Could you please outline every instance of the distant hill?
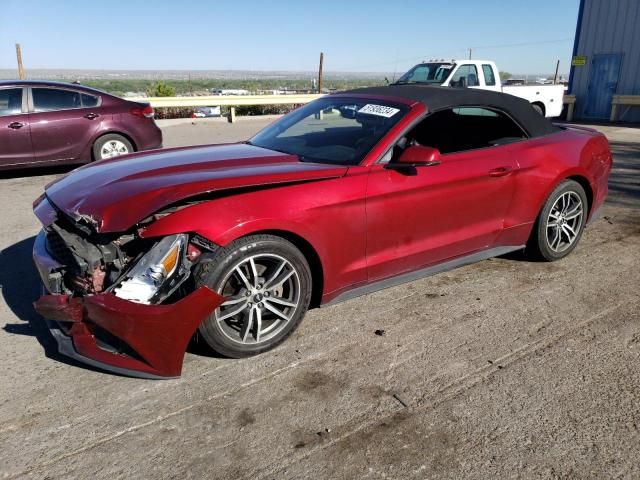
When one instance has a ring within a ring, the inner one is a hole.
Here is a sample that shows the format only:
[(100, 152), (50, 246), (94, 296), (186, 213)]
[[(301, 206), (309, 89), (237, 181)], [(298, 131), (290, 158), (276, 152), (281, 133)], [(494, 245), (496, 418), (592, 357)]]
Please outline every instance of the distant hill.
[[(237, 80), (289, 79), (294, 80), (310, 80), (317, 77), (317, 72), (305, 71), (262, 71), (240, 70), (97, 70), (75, 69), (26, 69), (25, 72), (28, 79), (67, 80), (189, 80), (204, 79)], [(382, 79), (386, 76), (391, 78), (394, 74), (386, 72), (337, 72), (327, 71), (323, 73), (325, 79)], [(15, 79), (17, 75), (16, 69), (0, 69), (0, 79)]]

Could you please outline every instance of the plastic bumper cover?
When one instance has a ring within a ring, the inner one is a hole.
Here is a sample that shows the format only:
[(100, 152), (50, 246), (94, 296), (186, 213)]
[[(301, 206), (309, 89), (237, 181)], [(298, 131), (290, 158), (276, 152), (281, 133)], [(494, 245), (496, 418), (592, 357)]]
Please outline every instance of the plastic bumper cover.
[[(174, 304), (160, 305), (145, 305), (121, 299), (110, 293), (104, 293), (77, 297), (56, 293), (56, 275), (61, 267), (46, 251), (46, 241), (41, 233), (36, 240), (33, 252), (34, 261), (45, 285), (53, 294), (44, 295), (34, 303), (35, 310), (48, 320), (52, 333), (58, 344), (59, 352), (87, 364), (120, 374), (145, 378), (172, 378), (180, 376), (185, 351), (189, 341), (199, 324), (224, 301), (222, 296), (205, 287), (200, 288)], [(100, 329), (127, 347), (123, 349), (101, 346), (96, 334)]]

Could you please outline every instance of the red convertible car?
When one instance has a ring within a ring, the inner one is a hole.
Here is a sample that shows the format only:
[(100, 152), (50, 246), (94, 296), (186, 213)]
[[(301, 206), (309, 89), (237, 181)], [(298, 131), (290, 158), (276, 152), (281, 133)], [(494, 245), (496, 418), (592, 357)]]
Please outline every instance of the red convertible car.
[(48, 293), (35, 302), (35, 309), (48, 319), (62, 353), (92, 365), (123, 374), (152, 378), (179, 377), (186, 345), (196, 332), (214, 351), (229, 357), (244, 357), (272, 349), (290, 335), (310, 307), (325, 305), (515, 250), (549, 261), (561, 259), (576, 247), (585, 226), (605, 200), (612, 159), (605, 136), (584, 128), (555, 126), (536, 113), (526, 101), (496, 92), (426, 86), (403, 85), (355, 90), (323, 97), (281, 118), (244, 143), (168, 149), (99, 161), (77, 169), (48, 186), (33, 208), (44, 227), (34, 243), (34, 259)]

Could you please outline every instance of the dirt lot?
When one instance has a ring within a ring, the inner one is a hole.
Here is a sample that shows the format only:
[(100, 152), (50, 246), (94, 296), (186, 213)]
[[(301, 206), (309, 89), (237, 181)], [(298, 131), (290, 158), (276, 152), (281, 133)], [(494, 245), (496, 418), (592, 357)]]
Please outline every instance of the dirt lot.
[[(187, 353), (182, 379), (167, 381), (146, 381), (115, 376), (78, 365), (57, 354), (53, 340), (29, 304), (38, 296), (39, 283), (30, 259), (30, 249), (39, 224), (31, 213), (31, 202), (60, 171), (5, 175), (0, 181), (1, 226), (0, 299), (0, 356), (4, 364), (0, 377), (0, 474), (7, 478), (218, 478), (222, 479), (339, 478), (552, 478), (640, 478), (640, 129), (603, 127), (611, 140), (616, 156), (610, 196), (601, 218), (589, 227), (576, 251), (564, 261), (551, 264), (526, 262), (516, 257), (494, 259), (309, 313), (297, 332), (277, 350), (245, 361), (211, 358), (196, 352)], [(244, 120), (234, 126), (216, 120), (164, 125), (166, 145), (239, 140), (263, 125), (263, 120)]]

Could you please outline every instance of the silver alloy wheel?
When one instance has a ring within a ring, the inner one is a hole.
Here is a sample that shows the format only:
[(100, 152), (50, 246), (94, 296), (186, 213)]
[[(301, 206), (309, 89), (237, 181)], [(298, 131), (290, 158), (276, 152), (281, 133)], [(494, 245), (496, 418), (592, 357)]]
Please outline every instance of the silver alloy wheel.
[(583, 223), (584, 211), (582, 199), (575, 191), (569, 191), (562, 194), (554, 203), (550, 211), (546, 224), (546, 232), (548, 245), (555, 253), (560, 253), (566, 250), (574, 244), (578, 236)]
[(242, 344), (255, 344), (264, 342), (279, 334), (293, 317), (299, 307), (301, 290), (298, 272), (288, 260), (276, 254), (257, 254), (242, 260), (234, 266), (223, 280), (219, 293), (227, 299), (214, 313), (219, 326), (224, 335), (232, 341)]
[(100, 148), (100, 158), (103, 159), (110, 158), (129, 153), (128, 147), (122, 142), (118, 140), (109, 140)]

